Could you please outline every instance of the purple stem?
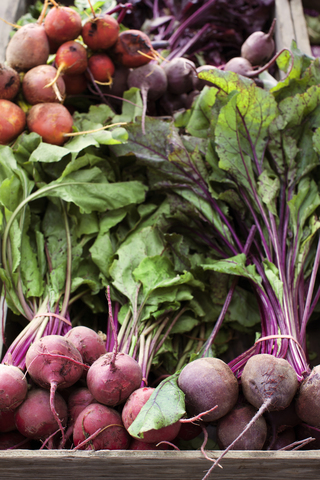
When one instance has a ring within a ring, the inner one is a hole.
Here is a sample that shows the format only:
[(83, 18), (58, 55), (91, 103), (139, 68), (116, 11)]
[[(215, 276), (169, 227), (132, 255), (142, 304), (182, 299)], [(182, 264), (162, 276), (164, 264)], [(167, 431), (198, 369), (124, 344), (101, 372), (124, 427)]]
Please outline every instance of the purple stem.
[(189, 17), (183, 22), (182, 23), (171, 37), (170, 40), (171, 50), (174, 48), (175, 44), (179, 38), (182, 33), (191, 25), (195, 22), (198, 17), (203, 15), (204, 12), (216, 2), (216, 0), (210, 0), (206, 2), (199, 8)]
[(308, 290), (306, 302), (301, 325), (300, 333), (302, 338), (304, 339), (306, 330), (307, 323), (310, 317), (310, 312), (312, 299), (314, 288), (316, 278), (319, 267), (320, 261), (320, 238), (319, 236), (316, 254), (313, 267)]

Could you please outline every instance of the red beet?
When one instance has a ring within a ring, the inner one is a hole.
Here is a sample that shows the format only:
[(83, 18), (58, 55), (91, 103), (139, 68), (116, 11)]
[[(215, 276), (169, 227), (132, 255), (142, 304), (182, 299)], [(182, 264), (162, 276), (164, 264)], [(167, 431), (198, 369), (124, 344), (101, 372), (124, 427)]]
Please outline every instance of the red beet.
[(76, 75), (84, 73), (86, 71), (88, 64), (87, 55), (87, 51), (85, 47), (77, 41), (71, 40), (60, 45), (56, 53), (55, 60), (55, 65), (57, 68), (57, 72), (55, 78), (51, 82), (47, 84), (47, 88), (48, 87), (52, 86), (57, 80), (62, 73), (66, 73), (70, 75)]
[(81, 354), (71, 342), (59, 335), (48, 335), (34, 341), (29, 348), (26, 355), (26, 367), (30, 376), (35, 383), (43, 388), (50, 389), (50, 405), (52, 413), (55, 417), (63, 436), (64, 434), (58, 412), (55, 411), (54, 400), (57, 389), (67, 388), (73, 385), (80, 379), (83, 369)]
[(241, 56), (247, 59), (251, 64), (255, 66), (262, 65), (272, 57), (275, 47), (275, 43), (273, 39), (273, 35), (275, 24), (275, 19), (272, 24), (268, 33), (260, 31), (253, 32), (245, 41), (242, 45), (241, 50)]
[[(15, 413), (15, 422), (17, 428), (21, 434), (28, 438), (33, 439), (43, 440), (57, 431), (59, 427), (56, 417), (51, 411), (50, 400), (50, 395), (49, 391), (40, 388), (36, 388), (29, 391), (25, 400), (17, 409)], [(59, 393), (56, 393), (54, 400), (54, 407), (57, 414), (62, 425), (66, 426), (67, 420), (67, 404)]]
[(57, 71), (52, 65), (39, 65), (29, 70), (25, 75), (22, 84), (22, 90), (24, 97), (29, 104), (34, 105), (40, 103), (48, 103), (57, 102), (59, 103), (63, 101), (65, 94), (65, 85), (63, 80), (60, 76), (55, 83), (50, 87), (46, 88), (46, 85), (56, 78)]
[(83, 25), (82, 32), (82, 37), (85, 44), (93, 51), (98, 50), (104, 50), (108, 49), (116, 43), (119, 33), (119, 25), (116, 19), (110, 15), (106, 14), (95, 16), (95, 17), (89, 20)]
[[(155, 389), (151, 387), (143, 387), (134, 391), (127, 400), (122, 410), (122, 420), (125, 427), (128, 430), (143, 406), (149, 399)], [(143, 433), (142, 441), (148, 443), (156, 444), (162, 441), (166, 441), (170, 442), (176, 438), (181, 428), (181, 423), (178, 421), (170, 425), (158, 429), (154, 429), (144, 432)]]
[(168, 87), (167, 86), (168, 92), (179, 95), (185, 93), (189, 93), (194, 87), (196, 83), (197, 79), (197, 73), (195, 63), (183, 57), (179, 57), (163, 63), (163, 68), (165, 72), (167, 77)]
[(4, 64), (0, 64), (0, 99), (13, 100), (17, 94), (20, 88), (20, 78), (18, 72), (12, 68)]
[(6, 49), (6, 60), (8, 65), (18, 71), (26, 71), (38, 65), (45, 64), (48, 60), (50, 48), (47, 36), (43, 25), (40, 25), (36, 23), (29, 23), (20, 28), (12, 37)]
[[(255, 414), (257, 410), (252, 405), (246, 404), (241, 404), (236, 406), (226, 415), (220, 419), (217, 424), (217, 438), (220, 449), (226, 449), (240, 434)], [(232, 449), (239, 450), (260, 450), (262, 449), (267, 437), (267, 423), (262, 415), (234, 445)]]
[(50, 9), (44, 20), (44, 25), (45, 31), (49, 39), (60, 45), (65, 42), (76, 39), (81, 33), (82, 27), (82, 22), (80, 14), (76, 11), (69, 7), (57, 5)]
[(130, 437), (123, 425), (120, 414), (114, 409), (98, 403), (93, 403), (82, 410), (75, 422), (73, 432), (73, 442), (76, 447), (100, 429), (103, 429), (97, 436), (83, 445), (80, 449), (85, 450), (112, 450), (127, 449), (130, 442)]
[(126, 400), (133, 391), (140, 387), (142, 380), (142, 371), (138, 362), (128, 355), (123, 353), (119, 353), (114, 356), (114, 353), (106, 353), (96, 360), (89, 369), (87, 376), (87, 384), (88, 388), (97, 401), (105, 405), (113, 407), (125, 402)]
[(301, 383), (295, 405), (297, 414), (300, 419), (305, 423), (310, 426), (320, 428), (320, 397), (319, 393), (320, 375), (320, 365), (316, 365), (312, 370), (309, 376)]
[(21, 132), (25, 129), (26, 123), (26, 116), (23, 110), (19, 106), (12, 102), (8, 100), (0, 99), (0, 110), (1, 114), (0, 121), (0, 145), (6, 145), (10, 143), (16, 139)]
[(25, 376), (21, 369), (15, 366), (11, 365), (0, 364), (0, 411), (14, 410), (17, 407), (23, 402), (27, 394), (28, 388), (28, 384)]
[(120, 33), (116, 42), (111, 50), (116, 61), (127, 68), (137, 68), (150, 62), (154, 56), (154, 52), (151, 41), (147, 35), (139, 30), (129, 29), (130, 30), (125, 30)]
[(85, 326), (76, 326), (69, 330), (64, 337), (65, 338), (73, 343), (81, 355), (83, 360), (83, 363), (87, 365), (91, 365), (102, 355), (106, 353), (105, 343), (101, 336), (96, 332), (92, 329)]
[(73, 119), (66, 107), (61, 104), (55, 103), (45, 103), (34, 105), (30, 110), (27, 117), (27, 124), (30, 131), (37, 133), (41, 136), (44, 142), (56, 145), (63, 145), (68, 138), (63, 135), (66, 133), (71, 133), (73, 126)]
[(212, 358), (208, 357), (195, 360), (184, 367), (179, 376), (178, 385), (185, 394), (186, 407), (189, 414), (196, 415), (209, 410), (217, 405), (216, 409), (202, 417), (204, 421), (215, 421), (228, 413), (234, 406), (238, 398), (238, 393), (239, 389), (237, 380), (230, 368), (226, 363), (217, 358)]
[(103, 53), (98, 53), (91, 56), (88, 61), (88, 67), (93, 77), (97, 82), (107, 84), (112, 84), (112, 78), (115, 72), (115, 67), (112, 61), (109, 56)]

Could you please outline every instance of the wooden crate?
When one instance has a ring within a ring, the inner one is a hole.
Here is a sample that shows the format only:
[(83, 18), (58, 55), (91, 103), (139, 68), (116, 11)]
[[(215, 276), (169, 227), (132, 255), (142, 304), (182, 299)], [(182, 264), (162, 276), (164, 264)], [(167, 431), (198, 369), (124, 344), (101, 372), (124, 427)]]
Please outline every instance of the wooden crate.
[[(193, 451), (188, 452), (166, 451), (151, 452), (119, 451), (78, 452), (66, 451), (31, 451), (18, 450), (1, 452), (0, 463), (0, 476), (6, 480), (24, 478), (24, 480), (72, 480), (143, 480), (201, 480), (212, 464), (199, 452)], [(315, 480), (320, 479), (320, 452), (297, 451), (289, 452), (273, 452), (240, 451), (229, 453), (221, 462), (222, 468), (215, 468), (209, 477), (213, 480)], [(210, 456), (215, 457), (220, 452), (209, 452)]]
[[(99, 480), (201, 480), (212, 464), (198, 451), (145, 451), (103, 451), (91, 452), (66, 450), (62, 451), (52, 450), (13, 450), (11, 451), (2, 451), (0, 455), (0, 477), (4, 479), (47, 480), (69, 479), (86, 480), (90, 479)], [(301, 480), (320, 480), (320, 451), (234, 451), (228, 453), (221, 462), (223, 468), (216, 468), (209, 477), (218, 480), (275, 480)], [(275, 0), (275, 15), (277, 19), (276, 34), (277, 50), (290, 46), (294, 38), (298, 46), (306, 55), (311, 53), (306, 27), (303, 16), (301, 0)], [(14, 23), (26, 10), (28, 0), (0, 0), (0, 17)], [(2, 24), (0, 30), (0, 63), (5, 60), (5, 49), (9, 39), (10, 25)], [(212, 458), (218, 457), (221, 451), (208, 451), (208, 455)], [(320, 12), (320, 1), (311, 0), (313, 9), (318, 2)], [(2, 346), (0, 340), (0, 356)]]
[[(278, 51), (283, 48), (290, 47), (292, 40), (296, 40), (298, 48), (304, 53), (311, 56), (311, 50), (306, 24), (303, 13), (303, 2), (300, 0), (275, 0), (275, 16), (277, 20), (275, 36), (277, 48)], [(320, 5), (320, 1), (314, 0), (311, 3)]]

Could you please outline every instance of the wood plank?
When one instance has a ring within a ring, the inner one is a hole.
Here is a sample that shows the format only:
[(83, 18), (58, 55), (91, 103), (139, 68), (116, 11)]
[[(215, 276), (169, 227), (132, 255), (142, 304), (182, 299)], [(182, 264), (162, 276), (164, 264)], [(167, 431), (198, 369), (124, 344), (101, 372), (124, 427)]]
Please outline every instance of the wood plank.
[[(26, 11), (27, 0), (0, 0), (0, 17), (5, 20), (11, 23), (15, 23), (19, 17), (25, 13)], [(12, 27), (1, 21), (0, 32), (0, 63), (4, 62), (5, 58), (5, 50), (9, 40), (10, 31), (12, 30)]]
[(276, 19), (275, 34), (275, 39), (277, 50), (278, 51), (284, 48), (290, 48), (293, 39), (295, 39), (295, 34), (292, 21), (290, 4), (289, 0), (275, 0), (275, 15)]
[(300, 0), (291, 0), (290, 5), (291, 9), (291, 13), (296, 42), (297, 42), (297, 46), (301, 51), (307, 55), (312, 55), (311, 48), (308, 35), (306, 23), (304, 15), (302, 1)]
[[(186, 451), (182, 452), (174, 451), (100, 451), (96, 452), (78, 451), (63, 451), (59, 450), (41, 451), (14, 450), (1, 452), (0, 471), (1, 478), (8, 480), (24, 478), (24, 480), (64, 480), (69, 479), (86, 480), (90, 479), (97, 480), (201, 480), (212, 464), (198, 451)], [(216, 468), (210, 477), (214, 480), (274, 480), (302, 480), (315, 480), (320, 479), (320, 451), (267, 452), (247, 451), (235, 451), (228, 453), (221, 463), (223, 468)], [(209, 455), (215, 458), (221, 452), (211, 451)]]

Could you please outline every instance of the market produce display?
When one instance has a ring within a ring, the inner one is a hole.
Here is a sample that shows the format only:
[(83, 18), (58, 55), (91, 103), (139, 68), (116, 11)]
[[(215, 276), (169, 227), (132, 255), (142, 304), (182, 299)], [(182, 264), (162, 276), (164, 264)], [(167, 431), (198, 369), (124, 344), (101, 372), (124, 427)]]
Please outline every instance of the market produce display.
[[(5, 352), (0, 365), (0, 384), (9, 386), (0, 395), (0, 448), (93, 450), (134, 449), (200, 449), (208, 471), (203, 478), (208, 478), (230, 448), (254, 450), (316, 448), (320, 426), (317, 367), (311, 368), (312, 351), (308, 348), (308, 325), (318, 319), (320, 246), (319, 229), (320, 80), (319, 59), (305, 55), (294, 45), (277, 53), (273, 40), (274, 19), (256, 2), (255, 14), (239, 0), (238, 8), (243, 9), (239, 31), (233, 30), (235, 10), (230, 6), (229, 24), (216, 22), (223, 2), (202, 2), (195, 8), (187, 2), (169, 12), (162, 3), (140, 6), (78, 0), (74, 6), (63, 6), (52, 0), (38, 3), (19, 22), (8, 45), (6, 64), (0, 68), (0, 168), (1, 286), (10, 314), (8, 320), (17, 323), (20, 331), (9, 341), (4, 337)], [(43, 42), (45, 55), (31, 65), (23, 42), (35, 32), (34, 42)], [(251, 63), (241, 74), (229, 67), (233, 57)], [(230, 346), (236, 337), (246, 339), (246, 345), (231, 356)], [(204, 45), (216, 45), (219, 40), (220, 55), (209, 54)], [(206, 452), (221, 449), (220, 457), (212, 460)], [(229, 47), (230, 38), (242, 39), (237, 48)], [(198, 30), (203, 15), (207, 15), (209, 24)], [(260, 58), (249, 52), (253, 41)], [(33, 414), (41, 410), (42, 422)], [(279, 81), (274, 69), (283, 72)]]

